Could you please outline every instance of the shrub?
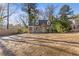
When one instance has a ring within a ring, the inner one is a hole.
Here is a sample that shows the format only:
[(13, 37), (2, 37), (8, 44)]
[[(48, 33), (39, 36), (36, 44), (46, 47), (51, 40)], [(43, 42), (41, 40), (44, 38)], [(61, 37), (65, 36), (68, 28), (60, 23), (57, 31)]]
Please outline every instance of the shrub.
[(22, 32), (24, 33), (28, 33), (28, 28), (22, 28)]
[(53, 30), (56, 32), (60, 32), (58, 33), (63, 32), (62, 26), (63, 27), (61, 23), (58, 21), (54, 21), (53, 26)]
[(61, 32), (59, 33), (65, 32), (69, 32), (71, 28), (70, 23), (71, 25), (70, 21), (64, 20), (54, 20), (52, 25), (53, 27), (54, 32)]

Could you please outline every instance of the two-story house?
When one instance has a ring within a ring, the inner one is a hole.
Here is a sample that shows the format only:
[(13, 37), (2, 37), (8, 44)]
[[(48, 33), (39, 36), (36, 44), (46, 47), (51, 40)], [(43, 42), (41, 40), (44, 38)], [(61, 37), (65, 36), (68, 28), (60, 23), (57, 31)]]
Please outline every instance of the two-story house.
[(35, 25), (31, 24), (33, 25), (30, 24), (28, 28), (29, 28), (29, 33), (44, 33), (48, 32), (48, 29), (50, 25), (50, 22), (47, 20), (37, 20), (35, 23)]

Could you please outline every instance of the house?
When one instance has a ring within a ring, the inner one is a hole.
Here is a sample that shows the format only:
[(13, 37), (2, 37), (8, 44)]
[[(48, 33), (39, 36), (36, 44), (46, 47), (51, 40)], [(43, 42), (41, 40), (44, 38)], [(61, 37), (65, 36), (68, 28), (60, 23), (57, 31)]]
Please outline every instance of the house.
[[(29, 33), (47, 33), (50, 26), (50, 21), (48, 20), (37, 20), (34, 25), (30, 23), (28, 27), (29, 29)], [(74, 19), (69, 19), (71, 22), (71, 31), (74, 32), (79, 32), (79, 15), (76, 15), (76, 18), (74, 18), (75, 16), (72, 18)]]
[(32, 33), (44, 33), (48, 32), (48, 29), (50, 25), (50, 22), (47, 20), (37, 20), (33, 26), (33, 24), (29, 24), (29, 28), (28, 26), (29, 30), (29, 32)]
[(76, 15), (76, 18), (70, 20), (72, 21), (71, 28), (72, 30), (71, 31), (75, 32), (79, 32), (79, 15)]

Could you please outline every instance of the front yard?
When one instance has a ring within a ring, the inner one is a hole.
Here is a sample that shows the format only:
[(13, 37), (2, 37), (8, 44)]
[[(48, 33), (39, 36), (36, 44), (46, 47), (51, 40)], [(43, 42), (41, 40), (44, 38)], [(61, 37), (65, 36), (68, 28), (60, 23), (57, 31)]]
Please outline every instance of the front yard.
[(21, 34), (10, 36), (4, 37), (0, 37), (0, 55), (13, 55), (20, 56), (18, 55), (31, 56), (55, 56), (53, 55), (58, 56), (63, 55), (67, 56), (68, 54), (68, 56), (73, 55), (79, 55), (79, 33), (74, 33), (60, 34), (54, 34), (56, 33), (52, 34), (51, 33), (49, 34)]

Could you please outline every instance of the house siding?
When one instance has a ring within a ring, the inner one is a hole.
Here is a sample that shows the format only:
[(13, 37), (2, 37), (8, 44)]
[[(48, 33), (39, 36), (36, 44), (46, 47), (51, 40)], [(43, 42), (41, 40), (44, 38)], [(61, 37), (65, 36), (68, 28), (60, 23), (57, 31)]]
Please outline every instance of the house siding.
[(30, 25), (29, 28), (29, 33), (47, 33), (48, 31), (47, 30), (49, 26), (48, 24), (48, 20), (39, 20), (37, 24), (36, 22), (36, 25)]
[(70, 31), (75, 32), (79, 32), (79, 15), (77, 18), (73, 19), (72, 18), (72, 22), (71, 26), (72, 30)]

